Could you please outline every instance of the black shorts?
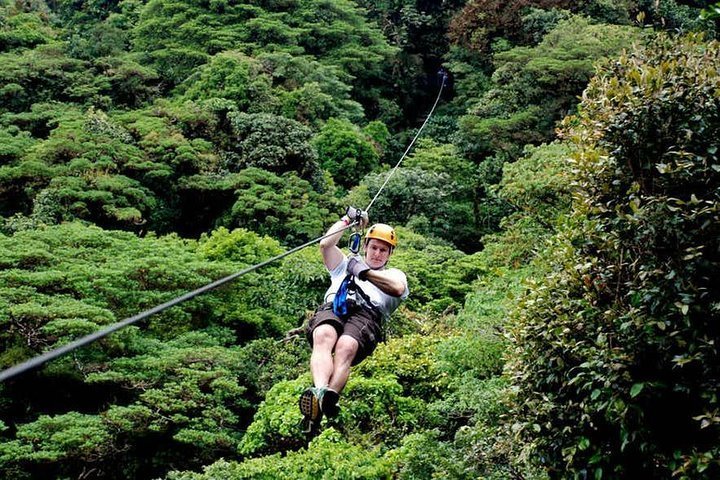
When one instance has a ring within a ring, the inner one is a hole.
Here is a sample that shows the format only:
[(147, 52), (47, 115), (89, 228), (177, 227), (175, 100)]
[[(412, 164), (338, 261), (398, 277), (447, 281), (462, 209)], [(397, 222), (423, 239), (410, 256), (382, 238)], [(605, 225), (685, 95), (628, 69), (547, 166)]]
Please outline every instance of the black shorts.
[(350, 312), (341, 318), (334, 313), (332, 308), (333, 304), (329, 302), (319, 306), (310, 320), (306, 329), (306, 336), (312, 348), (313, 342), (313, 332), (315, 328), (323, 324), (328, 324), (334, 327), (338, 335), (347, 335), (354, 339), (358, 342), (358, 351), (351, 365), (357, 365), (374, 351), (378, 343), (382, 340), (381, 317), (378, 312), (357, 306), (350, 308)]

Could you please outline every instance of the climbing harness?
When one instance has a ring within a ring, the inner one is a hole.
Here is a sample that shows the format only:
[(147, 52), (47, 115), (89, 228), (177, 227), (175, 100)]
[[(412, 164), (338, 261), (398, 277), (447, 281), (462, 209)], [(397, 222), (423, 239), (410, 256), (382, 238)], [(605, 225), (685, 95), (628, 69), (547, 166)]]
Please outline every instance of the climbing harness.
[[(354, 276), (348, 273), (341, 283), (333, 299), (333, 312), (339, 317), (346, 316), (349, 312), (350, 308), (349, 303), (350, 297), (354, 296), (356, 286), (354, 282)], [(358, 222), (352, 224), (353, 232), (350, 236), (348, 247), (352, 256), (357, 256), (359, 251), (361, 239), (361, 228)], [(362, 218), (363, 212), (359, 209), (355, 209), (352, 213), (354, 218)], [(348, 207), (348, 213), (352, 207)]]
[(348, 274), (341, 283), (341, 284), (333, 299), (333, 312), (339, 317), (343, 317), (349, 313), (348, 297), (351, 292), (353, 285), (354, 287), (353, 275)]
[[(150, 316), (182, 303), (202, 294), (215, 289), (246, 274), (283, 258), (322, 240), (323, 239), (359, 225), (359, 221), (355, 220), (345, 227), (319, 237), (276, 256), (177, 297), (169, 301), (118, 322), (96, 332), (87, 335), (62, 346), (44, 353), (6, 369), (0, 372), (0, 383), (30, 370), (37, 368), (50, 361), (81, 347), (103, 338), (112, 333), (142, 320)], [(404, 159), (407, 155), (432, 116), (440, 98), (447, 79), (445, 74), (436, 99), (428, 115), (402, 156), (379, 189), (364, 211), (368, 212)], [(354, 232), (350, 239), (351, 247), (356, 246), (359, 251), (360, 237), (359, 232)], [(351, 292), (351, 285), (347, 284), (348, 292)]]

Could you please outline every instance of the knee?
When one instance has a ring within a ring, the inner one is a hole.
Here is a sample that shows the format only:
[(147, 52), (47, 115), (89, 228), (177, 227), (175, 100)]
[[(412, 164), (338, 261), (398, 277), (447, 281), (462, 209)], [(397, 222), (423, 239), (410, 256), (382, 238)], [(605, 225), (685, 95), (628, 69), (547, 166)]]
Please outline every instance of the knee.
[(325, 324), (317, 327), (313, 332), (313, 345), (320, 348), (327, 348), (331, 349), (334, 345), (337, 339), (337, 333), (333, 327)]
[(351, 363), (355, 356), (358, 350), (358, 342), (354, 339), (348, 337), (342, 336), (338, 341), (335, 347), (335, 356), (338, 361), (346, 363)]

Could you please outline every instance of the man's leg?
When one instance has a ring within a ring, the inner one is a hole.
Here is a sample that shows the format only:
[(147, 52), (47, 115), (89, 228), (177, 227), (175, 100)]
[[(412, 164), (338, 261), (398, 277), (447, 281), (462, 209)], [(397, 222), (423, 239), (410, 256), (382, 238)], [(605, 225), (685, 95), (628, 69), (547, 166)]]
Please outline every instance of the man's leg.
[(335, 346), (335, 352), (333, 370), (328, 386), (324, 391), (320, 399), (320, 405), (322, 412), (331, 418), (339, 415), (339, 405), (338, 407), (339, 394), (345, 386), (349, 378), (350, 368), (357, 353), (359, 345), (355, 339), (347, 335), (341, 335)]
[(313, 330), (313, 347), (310, 362), (310, 368), (314, 385), (319, 388), (327, 387), (333, 374), (334, 369), (333, 350), (338, 339), (338, 334), (334, 327), (328, 324), (321, 324)]
[(359, 347), (358, 341), (347, 335), (341, 335), (337, 341), (335, 348), (335, 353), (332, 373), (328, 383), (330, 388), (339, 394), (345, 386), (348, 380), (351, 366)]
[(310, 369), (315, 387), (306, 389), (301, 395), (299, 401), (300, 410), (305, 418), (305, 433), (312, 435), (317, 434), (322, 414), (320, 403), (333, 372), (333, 349), (338, 337), (337, 332), (333, 326), (328, 324), (321, 324), (313, 329), (311, 334), (313, 347), (310, 362)]

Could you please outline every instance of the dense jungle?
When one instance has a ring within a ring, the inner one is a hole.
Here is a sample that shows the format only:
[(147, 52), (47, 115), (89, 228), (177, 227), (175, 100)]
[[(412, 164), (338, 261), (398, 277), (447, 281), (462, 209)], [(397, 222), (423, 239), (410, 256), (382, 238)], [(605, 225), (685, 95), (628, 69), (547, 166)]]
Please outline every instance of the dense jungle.
[(0, 477), (11, 479), (515, 479), (716, 479), (720, 477), (720, 85), (719, 2), (685, 0), (0, 0), (0, 369), (8, 368), (321, 236), (352, 205), (363, 209), (379, 193), (369, 212), (370, 221), (395, 225), (400, 242), (389, 263), (407, 273), (410, 296), (385, 325), (387, 340), (352, 372), (337, 418), (324, 420), (319, 436), (303, 434), (297, 396), (310, 384), (308, 343), (301, 331), (330, 282), (317, 245), (311, 246), (0, 384)]

